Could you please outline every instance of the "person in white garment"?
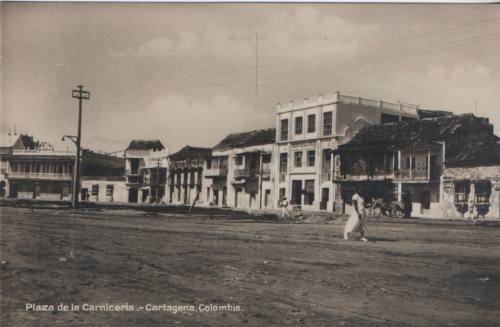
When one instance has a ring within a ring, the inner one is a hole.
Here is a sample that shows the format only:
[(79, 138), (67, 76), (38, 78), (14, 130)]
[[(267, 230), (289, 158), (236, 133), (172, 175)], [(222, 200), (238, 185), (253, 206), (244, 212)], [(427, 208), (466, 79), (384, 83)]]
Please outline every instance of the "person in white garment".
[(349, 217), (344, 228), (344, 239), (348, 241), (350, 233), (355, 233), (359, 232), (361, 236), (361, 241), (369, 241), (365, 238), (366, 228), (366, 214), (364, 204), (364, 200), (360, 193), (360, 188), (356, 186), (355, 192), (352, 198), (352, 209)]
[(290, 217), (291, 215), (291, 214), (288, 210), (288, 205), (289, 205), (288, 201), (286, 197), (283, 197), (280, 204), (282, 208), (282, 218)]

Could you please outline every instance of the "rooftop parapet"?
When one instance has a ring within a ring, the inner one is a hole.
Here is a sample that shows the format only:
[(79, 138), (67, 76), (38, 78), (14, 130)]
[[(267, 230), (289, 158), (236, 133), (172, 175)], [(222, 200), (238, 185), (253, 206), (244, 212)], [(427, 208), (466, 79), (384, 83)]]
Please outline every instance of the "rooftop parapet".
[(29, 155), (38, 156), (36, 155), (45, 156), (50, 155), (59, 156), (63, 155), (74, 156), (76, 152), (75, 151), (65, 150), (43, 149), (16, 149), (12, 150), (12, 155)]
[(309, 108), (317, 106), (337, 103), (352, 104), (366, 106), (376, 107), (394, 111), (399, 111), (416, 116), (418, 113), (419, 106), (400, 102), (394, 103), (378, 100), (341, 94), (338, 91), (331, 94), (325, 95), (320, 94), (315, 98), (305, 98), (302, 100), (296, 101), (292, 100), (288, 102), (288, 104), (284, 105), (280, 103), (277, 104), (277, 113)]

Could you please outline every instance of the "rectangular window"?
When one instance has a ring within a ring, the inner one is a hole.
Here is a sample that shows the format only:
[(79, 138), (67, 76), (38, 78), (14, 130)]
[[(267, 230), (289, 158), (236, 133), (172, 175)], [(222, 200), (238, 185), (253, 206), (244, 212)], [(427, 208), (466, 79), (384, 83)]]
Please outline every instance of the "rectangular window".
[(114, 186), (115, 185), (109, 184), (111, 185), (106, 185), (106, 196), (113, 196)]
[(328, 170), (331, 168), (331, 164), (332, 152), (330, 149), (323, 149), (323, 168)]
[(99, 185), (97, 184), (93, 184), (92, 187), (92, 196), (98, 196), (99, 190)]
[(489, 205), (492, 187), (491, 181), (489, 180), (479, 180), (474, 183), (475, 189), (475, 203), (481, 205)]
[(243, 165), (243, 156), (241, 155), (237, 155), (235, 159), (235, 163), (238, 167), (239, 166)]
[(287, 153), (280, 153), (280, 173), (286, 173), (287, 169), (287, 165), (288, 155)]
[(307, 132), (310, 133), (315, 133), (316, 121), (315, 117), (316, 118), (315, 114), (312, 114), (308, 115), (308, 127)]
[(271, 163), (271, 154), (263, 154), (262, 157), (262, 162), (263, 164), (270, 163)]
[(281, 129), (280, 140), (283, 141), (287, 141), (288, 139), (288, 119), (283, 119), (281, 120), (281, 124), (280, 131)]
[(296, 117), (295, 120), (295, 134), (298, 135), (302, 134), (303, 130), (303, 118), (301, 117)]
[(207, 169), (211, 169), (212, 164), (212, 160), (211, 159), (207, 159)]
[(323, 114), (323, 134), (324, 136), (328, 136), (332, 135), (332, 112), (326, 112), (324, 113)]
[(304, 200), (306, 205), (312, 205), (314, 201), (314, 180), (305, 180), (305, 191)]
[(309, 150), (311, 151), (307, 151), (307, 163), (308, 167), (314, 167), (315, 165), (315, 150)]
[(130, 166), (131, 174), (138, 174), (139, 172), (139, 166), (140, 164), (139, 159), (131, 159), (130, 162)]
[(299, 151), (294, 153), (294, 163), (295, 167), (302, 167), (302, 155), (303, 157), (302, 151)]

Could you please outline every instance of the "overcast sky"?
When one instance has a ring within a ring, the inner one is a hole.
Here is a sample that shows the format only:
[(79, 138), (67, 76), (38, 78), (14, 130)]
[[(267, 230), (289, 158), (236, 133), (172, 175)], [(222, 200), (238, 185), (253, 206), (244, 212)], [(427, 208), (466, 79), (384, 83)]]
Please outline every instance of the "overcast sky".
[[(477, 103), (477, 115), (489, 117), (498, 135), (500, 123), (500, 6), (494, 5), (245, 4), (1, 3), (1, 122), (2, 135), (17, 125), (17, 131), (31, 134), (60, 148), (73, 146), (60, 140), (63, 134), (76, 134), (77, 101), (71, 98), (71, 90), (81, 83), (91, 94), (91, 100), (84, 103), (83, 146), (97, 150), (112, 151), (124, 149), (131, 139), (159, 138), (173, 152), (184, 145), (213, 146), (228, 133), (275, 126), (275, 103), (339, 91), (351, 95), (418, 104), (425, 108), (449, 110), (459, 113), (472, 112)], [(258, 87), (256, 91), (256, 34), (258, 38)]]

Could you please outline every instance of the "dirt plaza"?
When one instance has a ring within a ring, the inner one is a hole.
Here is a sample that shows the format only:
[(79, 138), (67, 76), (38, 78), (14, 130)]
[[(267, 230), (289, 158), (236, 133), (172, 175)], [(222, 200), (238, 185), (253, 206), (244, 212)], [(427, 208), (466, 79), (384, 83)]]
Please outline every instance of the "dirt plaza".
[(79, 211), (1, 207), (1, 318), (3, 326), (241, 326), (293, 325), (304, 326), (498, 326), (500, 318), (500, 228), (498, 224), (461, 221), (371, 218), (368, 223), (368, 242), (342, 240), (343, 216), (312, 223), (284, 222), (250, 216), (156, 213), (127, 210), (89, 209)]

